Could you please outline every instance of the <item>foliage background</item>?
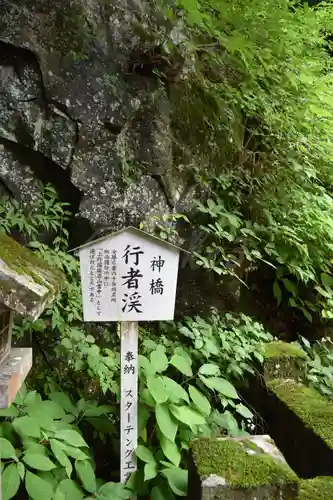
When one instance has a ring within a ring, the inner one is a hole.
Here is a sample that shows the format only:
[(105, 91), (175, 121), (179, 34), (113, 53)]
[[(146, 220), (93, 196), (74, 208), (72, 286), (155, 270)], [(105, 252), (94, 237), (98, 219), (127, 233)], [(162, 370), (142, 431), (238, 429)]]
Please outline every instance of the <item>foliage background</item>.
[[(157, 500), (167, 500), (186, 495), (188, 444), (193, 437), (219, 434), (240, 435), (253, 431), (253, 414), (239, 395), (248, 375), (258, 369), (262, 360), (262, 344), (273, 339), (266, 326), (275, 334), (295, 336), (311, 330), (329, 333), (333, 315), (332, 238), (332, 64), (329, 39), (332, 22), (332, 2), (323, 2), (313, 9), (302, 3), (283, 0), (184, 0), (177, 5), (156, 1), (156, 6), (169, 29), (161, 49), (172, 67), (180, 59), (186, 68), (186, 78), (156, 73), (157, 80), (166, 87), (173, 106), (175, 162), (181, 163), (202, 195), (191, 214), (173, 214), (175, 226), (155, 225), (165, 238), (173, 237), (173, 231), (198, 232), (204, 236), (193, 251), (193, 264), (215, 275), (216, 284), (231, 277), (241, 283), (237, 310), (221, 316), (219, 311), (140, 330), (140, 445), (137, 451), (139, 470), (126, 487), (119, 485), (119, 336), (115, 326), (89, 327), (82, 323), (81, 296), (77, 260), (69, 253), (67, 223), (72, 215), (51, 186), (41, 187), (41, 195), (29, 211), (13, 200), (0, 200), (0, 229), (13, 235), (65, 272), (68, 280), (64, 291), (36, 322), (17, 320), (15, 328), (16, 342), (33, 345), (36, 356), (33, 372), (28, 380), (29, 390), (20, 394), (10, 412), (2, 412), (0, 431), (4, 498), (38, 498), (38, 490), (53, 499), (129, 498), (131, 492)], [(313, 358), (308, 367), (308, 380), (323, 392), (331, 396), (331, 350), (322, 344), (305, 345)], [(176, 45), (171, 33), (181, 17), (184, 41)]]

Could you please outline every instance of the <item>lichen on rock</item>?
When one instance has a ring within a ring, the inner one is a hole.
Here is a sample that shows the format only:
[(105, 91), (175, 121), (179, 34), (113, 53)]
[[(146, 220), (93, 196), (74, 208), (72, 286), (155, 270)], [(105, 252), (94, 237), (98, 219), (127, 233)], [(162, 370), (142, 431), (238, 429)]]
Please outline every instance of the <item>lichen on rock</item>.
[(39, 257), (35, 253), (19, 244), (7, 235), (1, 234), (0, 237), (0, 301), (8, 307), (19, 314), (36, 319), (43, 310), (46, 304), (53, 299), (60, 289), (65, 279), (63, 275), (59, 270), (48, 265)]

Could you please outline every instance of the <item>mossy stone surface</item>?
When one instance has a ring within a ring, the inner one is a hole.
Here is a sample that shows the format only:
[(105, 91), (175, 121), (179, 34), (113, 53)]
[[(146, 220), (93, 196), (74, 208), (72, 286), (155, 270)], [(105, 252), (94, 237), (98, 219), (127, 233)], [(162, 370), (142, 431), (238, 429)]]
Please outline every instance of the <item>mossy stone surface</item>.
[[(229, 438), (213, 439), (201, 439), (194, 441), (191, 445), (191, 451), (196, 470), (200, 478), (203, 493), (202, 498), (213, 499), (235, 498), (250, 499), (255, 498), (259, 499), (264, 498), (297, 498), (298, 490), (298, 479), (296, 475), (290, 468), (268, 436), (261, 436), (267, 439), (264, 447), (259, 446), (251, 437), (238, 439)], [(281, 497), (282, 493), (286, 495)]]
[(317, 477), (313, 479), (302, 480), (300, 484), (300, 491), (298, 499), (301, 500), (329, 500), (333, 499), (333, 477)]
[(292, 380), (286, 380), (276, 379), (267, 383), (267, 387), (299, 417), (305, 426), (313, 431), (317, 436), (321, 438), (330, 449), (333, 449), (333, 405), (330, 401), (313, 389), (307, 387)]
[(305, 364), (308, 358), (307, 354), (303, 351), (299, 345), (280, 341), (272, 342), (265, 345), (264, 349), (264, 377), (266, 381), (277, 378), (291, 378), (295, 380), (300, 381), (304, 379), (304, 370)]
[(0, 302), (19, 314), (30, 317), (34, 319), (40, 314), (47, 303), (53, 299), (60, 289), (65, 279), (64, 275), (56, 268), (50, 266), (43, 261), (43, 259), (30, 250), (22, 246), (7, 235), (1, 234), (0, 237)]
[(302, 350), (300, 346), (294, 343), (289, 343), (281, 341), (276, 341), (265, 344), (264, 349), (264, 356), (266, 360), (272, 358), (278, 359), (291, 358), (299, 358), (304, 360), (308, 359), (306, 352)]

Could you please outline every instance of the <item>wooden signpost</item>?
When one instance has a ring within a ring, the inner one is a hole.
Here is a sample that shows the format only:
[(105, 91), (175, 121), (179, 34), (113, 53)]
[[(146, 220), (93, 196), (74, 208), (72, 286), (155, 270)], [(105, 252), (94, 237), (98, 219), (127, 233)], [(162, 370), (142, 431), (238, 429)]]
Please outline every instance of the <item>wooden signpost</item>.
[(125, 483), (136, 468), (135, 452), (138, 438), (138, 321), (173, 320), (174, 314), (180, 248), (152, 236), (138, 229), (130, 227), (91, 242), (78, 248), (79, 252), (83, 297), (84, 322), (120, 322), (121, 340), (121, 482)]

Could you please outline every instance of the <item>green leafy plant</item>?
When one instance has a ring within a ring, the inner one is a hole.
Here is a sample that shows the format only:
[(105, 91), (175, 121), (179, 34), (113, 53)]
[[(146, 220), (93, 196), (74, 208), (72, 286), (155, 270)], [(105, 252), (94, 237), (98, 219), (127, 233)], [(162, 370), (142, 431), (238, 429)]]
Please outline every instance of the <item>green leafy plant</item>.
[(56, 191), (50, 184), (43, 186), (41, 185), (39, 195), (29, 210), (23, 207), (17, 200), (4, 197), (0, 199), (0, 229), (7, 233), (15, 229), (26, 235), (32, 240), (36, 240), (42, 231), (61, 232), (54, 240), (54, 245), (58, 248), (63, 244), (67, 242), (68, 232), (64, 227), (64, 223), (68, 220), (71, 214), (68, 209), (69, 204), (64, 202), (60, 202)]
[[(26, 237), (28, 246), (39, 254), (49, 265), (57, 267), (65, 274), (67, 280), (61, 292), (38, 320), (33, 322), (28, 319), (15, 318), (14, 335), (19, 339), (25, 336), (42, 336), (50, 335), (53, 340), (55, 353), (66, 359), (70, 367), (75, 371), (86, 369), (90, 377), (98, 379), (101, 389), (105, 392), (110, 388), (116, 395), (119, 391), (119, 386), (114, 380), (113, 374), (119, 367), (119, 356), (109, 349), (102, 349), (96, 345), (94, 336), (87, 334), (82, 325), (82, 300), (78, 260), (68, 252), (68, 232), (65, 226), (71, 215), (67, 208), (68, 204), (59, 201), (56, 191), (49, 185), (42, 187), (39, 195), (29, 211), (16, 201), (6, 198), (0, 199), (0, 229), (7, 233), (17, 230)], [(51, 246), (41, 243), (38, 239), (39, 235), (46, 231), (51, 237)], [(41, 379), (46, 376), (42, 372)]]
[(307, 354), (309, 358), (306, 364), (306, 368), (305, 373), (308, 384), (326, 396), (333, 400), (333, 343), (331, 337), (324, 337), (312, 344), (301, 336), (300, 344)]
[[(231, 3), (226, 0), (182, 0), (176, 3), (184, 11), (181, 42), (168, 38), (168, 46), (188, 63), (186, 78), (170, 85), (170, 94), (174, 106), (173, 123), (176, 146), (192, 158), (188, 167), (197, 172), (197, 182), (209, 199), (200, 202), (192, 224), (199, 218), (200, 229), (206, 233), (205, 245), (196, 251), (198, 263), (221, 276), (231, 274), (246, 283), (248, 273), (267, 264), (276, 270), (271, 289), (278, 304), (298, 309), (311, 322), (314, 315), (332, 319), (332, 215), (331, 132), (333, 112), (331, 58), (326, 49), (331, 47), (325, 36), (330, 32), (333, 11), (331, 1), (312, 8), (298, 2), (265, 0), (238, 0)], [(162, 8), (171, 23), (179, 27), (179, 18), (168, 1), (162, 1)]]
[(104, 483), (96, 478), (94, 460), (89, 448), (80, 431), (78, 425), (82, 420), (106, 415), (112, 411), (112, 407), (99, 405), (82, 399), (75, 404), (64, 392), (51, 392), (49, 400), (43, 400), (36, 391), (26, 391), (24, 387), (18, 394), (15, 401), (8, 410), (0, 410), (0, 454), (2, 468), (2, 492), (4, 500), (15, 498), (20, 487), (24, 488), (32, 500), (43, 498), (53, 500), (93, 498), (101, 500), (130, 498), (130, 491), (115, 483)]
[(221, 375), (218, 364), (204, 363), (197, 369), (189, 355), (183, 347), (177, 346), (170, 355), (166, 346), (148, 341), (145, 343), (147, 354), (139, 356), (140, 364), (139, 385), (140, 389), (139, 426), (140, 443), (136, 451), (139, 462), (139, 470), (135, 479), (138, 494), (150, 493), (153, 499), (187, 495), (187, 453), (190, 441), (196, 437), (230, 433), (235, 436), (246, 434), (241, 428), (230, 410), (235, 409), (242, 418), (251, 420), (253, 415), (249, 409), (240, 402), (240, 398), (234, 386)]
[(262, 363), (264, 359), (263, 355), (264, 343), (269, 342), (273, 339), (270, 333), (265, 330), (262, 325), (244, 314), (234, 315), (228, 313), (223, 316), (219, 316), (215, 311), (209, 320), (205, 320), (199, 317), (189, 318), (185, 320), (183, 325), (179, 327), (178, 331), (182, 336), (186, 337), (192, 341), (194, 349), (191, 349), (190, 354), (192, 359), (201, 361), (206, 360), (210, 361), (210, 371), (215, 365), (215, 371), (223, 373), (227, 377), (235, 380), (243, 378), (248, 373), (254, 373), (256, 363)]

